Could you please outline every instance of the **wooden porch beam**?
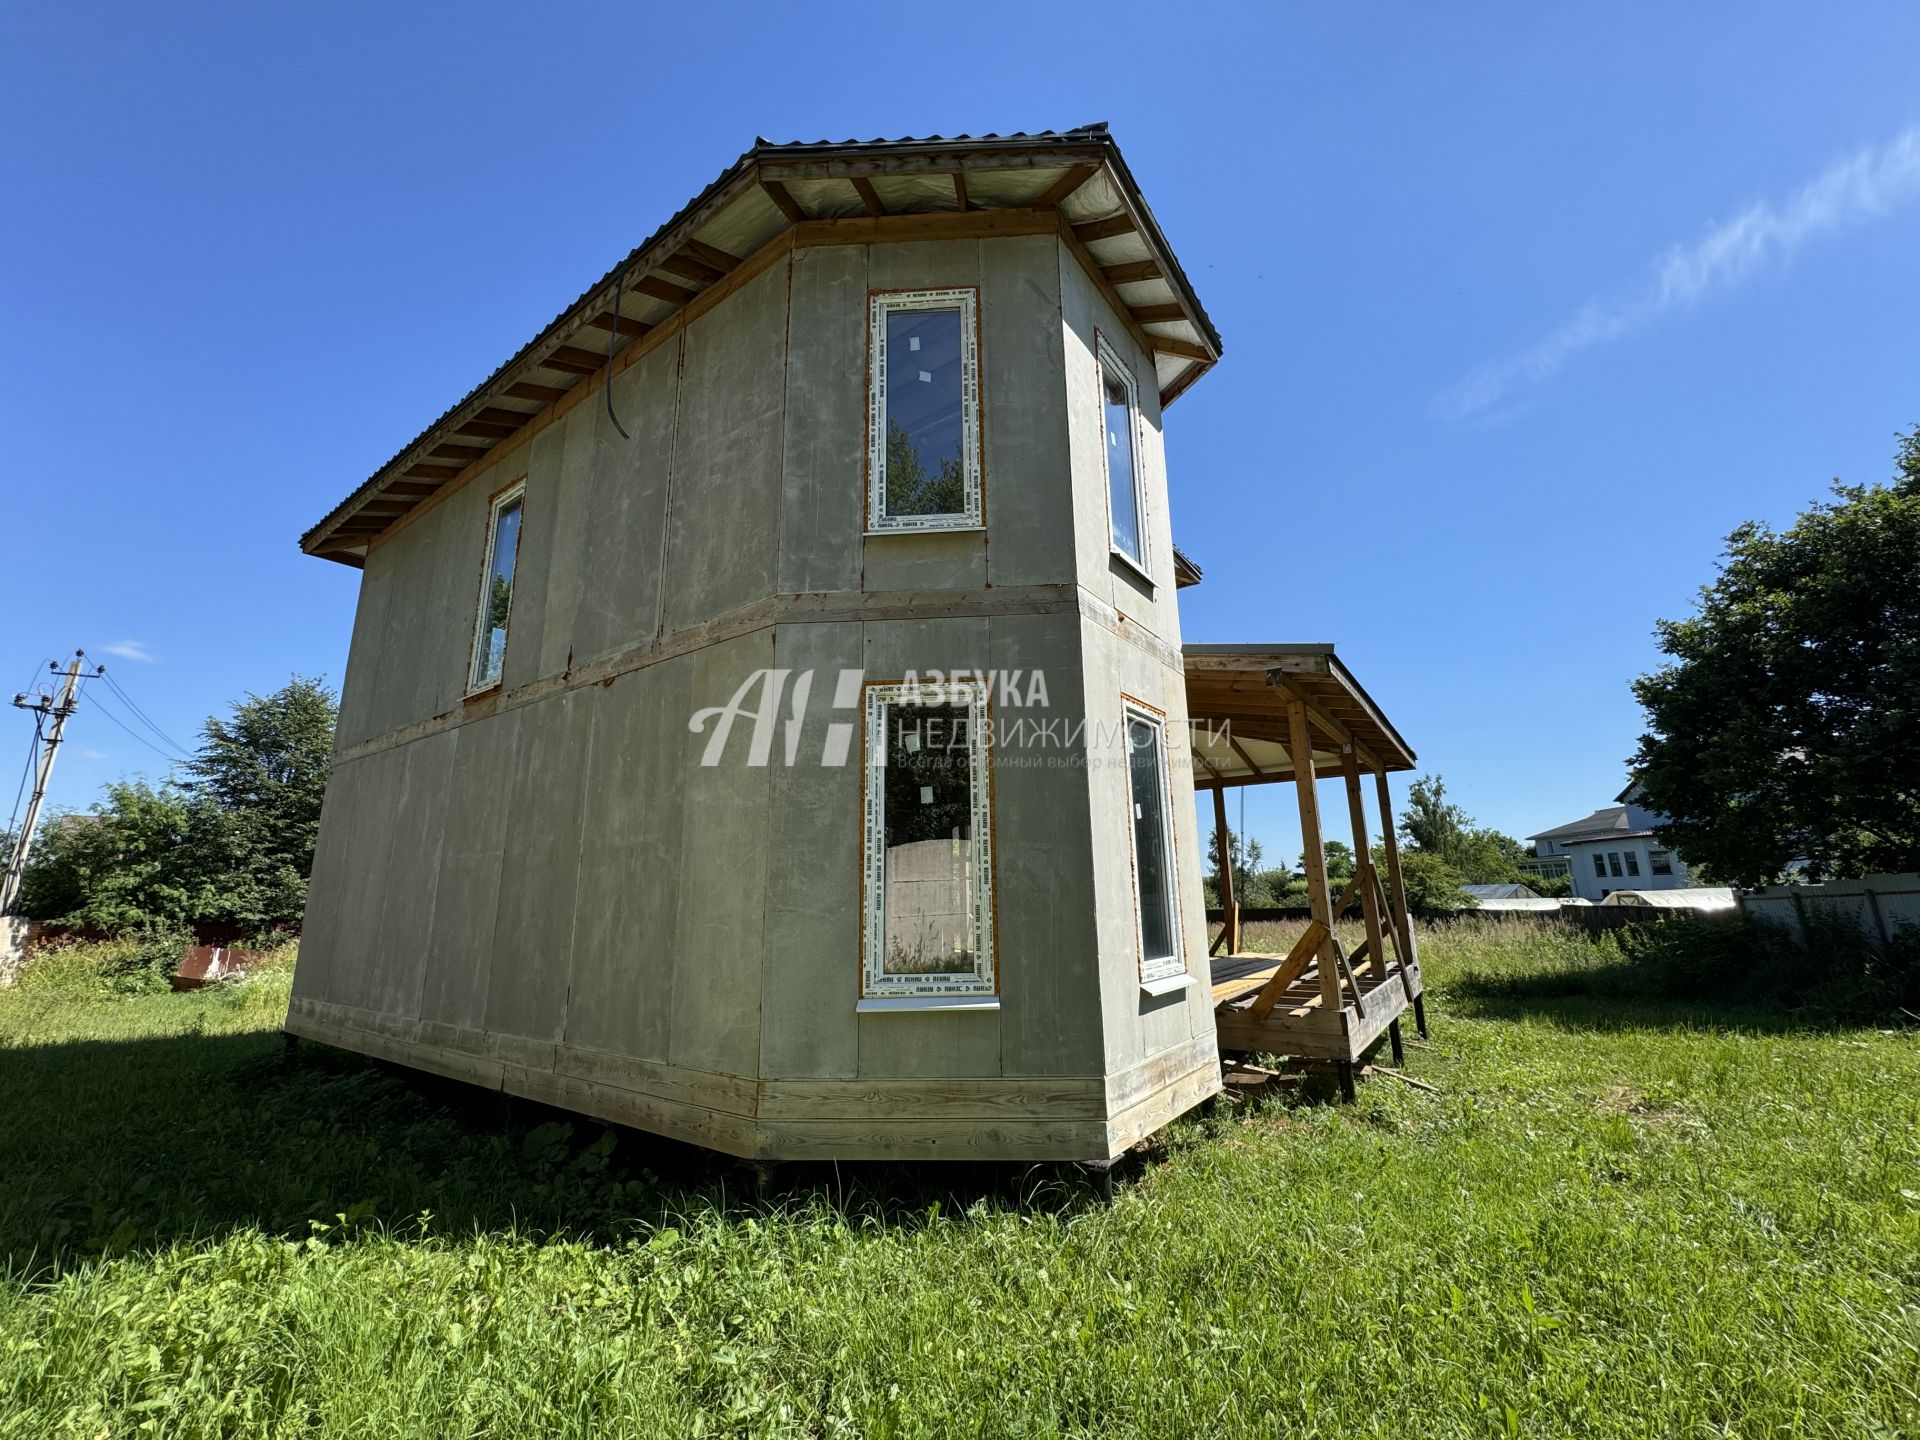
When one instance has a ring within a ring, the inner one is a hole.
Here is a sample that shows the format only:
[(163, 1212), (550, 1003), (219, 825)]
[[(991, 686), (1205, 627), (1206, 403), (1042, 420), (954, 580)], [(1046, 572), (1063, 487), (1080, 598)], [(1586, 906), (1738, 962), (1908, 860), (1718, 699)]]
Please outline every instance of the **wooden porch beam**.
[(1155, 260), (1144, 260), (1102, 267), (1102, 275), (1112, 284), (1133, 283), (1161, 278), (1163, 273)]
[(551, 403), (558, 400), (568, 393), (567, 389), (525, 382), (517, 382), (506, 387), (504, 392), (508, 397)]
[(489, 452), (488, 447), (454, 444), (449, 443), (437, 446), (429, 453), (434, 456), (468, 462), (483, 459)]
[(1329, 711), (1300, 684), (1284, 674), (1269, 672), (1269, 683), (1284, 689), (1307, 707), (1309, 713), (1325, 733), (1345, 747), (1351, 747), (1368, 768), (1376, 770), (1381, 768), (1377, 759), (1355, 736), (1350, 727)]
[(1161, 303), (1133, 307), (1132, 312), (1137, 320), (1143, 324), (1184, 322), (1188, 317), (1183, 307), (1174, 303)]
[(1359, 759), (1350, 748), (1343, 757), (1343, 778), (1347, 796), (1356, 862), (1356, 874), (1370, 958), (1369, 968), (1379, 982), (1389, 978), (1384, 945), (1384, 922), (1377, 903), (1377, 888), (1372, 875), (1372, 861), (1360, 781)]
[(1323, 839), (1318, 808), (1307, 711), (1304, 702), (1295, 697), (1288, 705), (1290, 739), (1289, 748), (1296, 776), (1301, 777), (1296, 784), (1303, 848), (1302, 862), (1309, 893), (1311, 917), (1320, 922), (1328, 933), (1328, 943), (1321, 947), (1320, 988), (1323, 1001), (1331, 1012), (1340, 1008), (1340, 979), (1330, 953), (1334, 918), (1331, 914)]
[(1223, 916), (1222, 947), (1229, 956), (1239, 952), (1238, 911), (1235, 895), (1231, 855), (1230, 832), (1228, 825), (1224, 790), (1215, 789), (1214, 796), (1215, 835), (1220, 880), (1219, 895)]
[[(1403, 967), (1418, 969), (1417, 944), (1407, 903), (1387, 773), (1376, 764), (1374, 769), (1387, 870), (1388, 895), (1395, 918), (1395, 925)], [(1426, 1033), (1423, 1002), (1416, 1000), (1416, 1023), (1423, 1037)]]
[(850, 182), (870, 215), (876, 217), (885, 215), (887, 211), (870, 180), (864, 176), (852, 176)]
[(957, 210), (965, 212), (971, 209), (964, 172), (956, 170), (951, 175)]

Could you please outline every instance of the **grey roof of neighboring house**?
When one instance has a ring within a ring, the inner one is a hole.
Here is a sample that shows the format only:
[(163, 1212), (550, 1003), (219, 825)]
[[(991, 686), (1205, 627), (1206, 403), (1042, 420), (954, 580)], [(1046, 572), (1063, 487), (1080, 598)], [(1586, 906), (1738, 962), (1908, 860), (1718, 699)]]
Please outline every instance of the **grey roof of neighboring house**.
[(1584, 819), (1572, 822), (1526, 837), (1529, 841), (1545, 839), (1565, 842), (1579, 838), (1609, 836), (1616, 839), (1629, 831), (1626, 805), (1615, 805), (1597, 810)]

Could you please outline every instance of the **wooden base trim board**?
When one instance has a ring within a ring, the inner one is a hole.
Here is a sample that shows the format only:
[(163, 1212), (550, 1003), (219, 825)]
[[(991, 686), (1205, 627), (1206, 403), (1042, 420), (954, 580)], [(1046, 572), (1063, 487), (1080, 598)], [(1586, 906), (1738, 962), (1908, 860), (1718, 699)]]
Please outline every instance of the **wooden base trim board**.
[(1107, 1077), (1012, 1077), (909, 1080), (754, 1079), (680, 1067), (567, 1045), (397, 1017), (297, 996), (290, 1002), (286, 1031), (318, 1042), (748, 1158), (1108, 1160), (1220, 1089), (1218, 1057), (1210, 1033)]

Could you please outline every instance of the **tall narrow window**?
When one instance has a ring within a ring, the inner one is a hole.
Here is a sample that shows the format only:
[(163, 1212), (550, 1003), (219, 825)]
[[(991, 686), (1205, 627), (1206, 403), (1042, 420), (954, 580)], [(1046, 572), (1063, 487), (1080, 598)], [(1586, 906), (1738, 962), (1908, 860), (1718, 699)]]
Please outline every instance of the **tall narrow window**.
[(993, 996), (995, 989), (993, 942), (986, 686), (977, 681), (933, 684), (867, 686), (865, 709), (866, 736), (863, 999), (935, 1000)]
[(1610, 875), (1613, 878), (1620, 878), (1623, 874), (1620, 856), (1617, 852), (1607, 852)]
[(1601, 852), (1594, 852), (1592, 857), (1596, 877), (1606, 878), (1607, 874), (1604, 856)]
[(871, 297), (868, 441), (868, 530), (880, 532), (968, 529), (981, 525), (980, 424), (976, 291), (972, 289), (880, 293)]
[(1102, 444), (1109, 501), (1111, 547), (1137, 569), (1146, 574), (1145, 519), (1137, 441), (1137, 400), (1132, 372), (1100, 335), (1097, 342), (1102, 403)]
[(490, 507), (485, 566), (483, 574), (470, 674), (469, 693), (498, 684), (502, 675), (513, 591), (513, 581), (521, 521), (524, 485), (522, 481), (497, 496)]
[(1623, 852), (1627, 876), (1637, 877), (1640, 875), (1638, 851)]
[(1177, 882), (1173, 855), (1164, 742), (1164, 718), (1145, 708), (1128, 703), (1125, 710), (1131, 834), (1142, 984), (1149, 985), (1184, 976), (1186, 968), (1179, 941)]

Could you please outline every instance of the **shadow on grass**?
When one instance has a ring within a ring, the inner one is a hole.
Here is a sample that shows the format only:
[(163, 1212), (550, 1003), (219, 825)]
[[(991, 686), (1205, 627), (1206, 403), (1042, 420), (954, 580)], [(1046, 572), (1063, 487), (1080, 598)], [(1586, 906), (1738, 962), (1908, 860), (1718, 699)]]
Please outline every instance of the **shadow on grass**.
[(463, 1235), (479, 1231), (615, 1243), (651, 1226), (705, 1213), (746, 1216), (815, 1204), (827, 1204), (853, 1223), (920, 1224), (936, 1204), (948, 1215), (978, 1203), (1070, 1211), (1094, 1203), (1092, 1185), (1076, 1166), (977, 1163), (789, 1165), (763, 1193), (751, 1172), (729, 1157), (307, 1043), (288, 1056), (278, 1034), (254, 1032), (0, 1048), (0, 1176), (0, 1263), (23, 1278), (177, 1241), (209, 1241), (242, 1226), (305, 1239), (315, 1227), (385, 1226), (400, 1234), (427, 1233)]
[(1857, 1029), (1863, 1020), (1845, 1017), (1828, 1008), (1787, 999), (1759, 1000), (1737, 996), (1715, 1001), (1694, 996), (1651, 993), (1641, 964), (1622, 962), (1563, 974), (1486, 975), (1471, 973), (1454, 977), (1433, 990), (1451, 1013), (1471, 1018), (1511, 1021), (1544, 1021), (1563, 1028), (1617, 1033), (1657, 1029), (1783, 1034)]

